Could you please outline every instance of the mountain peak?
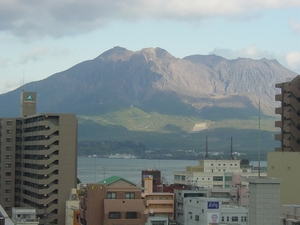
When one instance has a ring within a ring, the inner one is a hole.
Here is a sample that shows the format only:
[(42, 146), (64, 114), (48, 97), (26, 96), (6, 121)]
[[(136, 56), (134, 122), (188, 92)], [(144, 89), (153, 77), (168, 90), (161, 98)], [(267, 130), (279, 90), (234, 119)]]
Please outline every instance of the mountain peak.
[(115, 47), (106, 51), (96, 58), (96, 59), (100, 59), (99, 58), (108, 60), (117, 61), (119, 60), (124, 61), (130, 57), (135, 53), (125, 48), (117, 46), (115, 46)]

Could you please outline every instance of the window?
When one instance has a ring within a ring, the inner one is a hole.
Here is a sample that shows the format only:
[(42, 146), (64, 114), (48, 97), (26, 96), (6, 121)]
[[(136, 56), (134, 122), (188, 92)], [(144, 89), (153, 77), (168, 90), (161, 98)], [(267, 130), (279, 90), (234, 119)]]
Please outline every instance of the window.
[(199, 215), (195, 215), (195, 221), (199, 221)]
[(6, 134), (12, 134), (12, 130), (6, 130)]
[(11, 164), (8, 163), (4, 166), (6, 166), (6, 168), (11, 168)]
[(176, 180), (180, 180), (180, 175), (174, 175), (174, 179)]
[(128, 199), (134, 199), (135, 197), (135, 193), (133, 192), (127, 192), (129, 193), (125, 193), (125, 198)]
[(7, 185), (11, 185), (11, 181), (10, 180), (6, 180), (5, 183)]
[(5, 202), (11, 202), (11, 198), (5, 198)]
[(110, 199), (116, 199), (116, 193), (114, 192), (108, 192), (107, 194), (107, 198)]
[(6, 174), (5, 172), (6, 176), (11, 176), (11, 172), (6, 172)]
[(5, 189), (5, 193), (11, 193), (11, 189)]
[(227, 221), (229, 221), (229, 217), (227, 215)]
[(232, 219), (232, 221), (236, 221), (234, 222), (238, 221), (238, 217), (237, 216), (233, 216)]
[(12, 210), (12, 208), (10, 207), (5, 207), (5, 211), (8, 212)]
[(212, 167), (214, 164), (211, 164)]
[(6, 121), (6, 125), (12, 125), (12, 121)]
[(223, 181), (223, 177), (221, 176), (214, 176), (213, 179), (213, 181)]
[(138, 216), (137, 212), (126, 212), (126, 219), (137, 219), (138, 217)]
[(12, 142), (12, 138), (6, 138), (6, 142)]
[(247, 221), (247, 217), (245, 216), (241, 216), (241, 220), (242, 222), (246, 222)]
[(152, 225), (164, 225), (167, 223), (164, 221), (152, 221)]
[(222, 222), (224, 222), (224, 216), (222, 216)]
[(6, 147), (6, 151), (12, 151), (12, 147)]
[(225, 176), (225, 181), (232, 181), (232, 177), (230, 176)]
[(121, 213), (119, 212), (109, 212), (109, 219), (120, 219), (121, 217)]
[(11, 159), (12, 157), (12, 155), (6, 155), (6, 159)]

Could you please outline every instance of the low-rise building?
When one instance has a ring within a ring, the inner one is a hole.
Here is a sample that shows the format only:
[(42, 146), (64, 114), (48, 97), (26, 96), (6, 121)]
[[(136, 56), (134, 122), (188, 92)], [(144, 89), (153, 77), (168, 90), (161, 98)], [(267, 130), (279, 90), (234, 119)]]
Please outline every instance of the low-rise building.
[(177, 212), (179, 212), (179, 217), (175, 219), (179, 225), (206, 225), (224, 223), (236, 224), (243, 225), (247, 224), (248, 211), (245, 207), (229, 206), (223, 206), (222, 204), (223, 200), (219, 198), (192, 197), (186, 197), (188, 198), (183, 198), (182, 210)]
[[(229, 188), (234, 174), (239, 174), (242, 176), (242, 180), (241, 185), (248, 186), (247, 178), (252, 177), (257, 177), (258, 173), (252, 171), (252, 167), (249, 165), (249, 161), (245, 159), (239, 160), (211, 160), (207, 159), (205, 160), (199, 160), (198, 165), (196, 166), (187, 166), (185, 171), (178, 171), (174, 172), (174, 183), (179, 184), (191, 185), (197, 187), (201, 187), (205, 188), (210, 187)], [(260, 176), (265, 176), (268, 174), (260, 172)]]
[(106, 225), (111, 225), (115, 224), (122, 225), (140, 225), (146, 223), (148, 215), (145, 214), (146, 202), (141, 196), (142, 188), (132, 182), (117, 176), (113, 176), (94, 184), (87, 184), (80, 201), (80, 225), (97, 225), (101, 224)]
[(37, 217), (37, 213), (35, 209), (31, 207), (13, 207), (12, 210), (12, 215), (11, 219), (14, 225), (37, 225), (39, 224), (39, 220)]
[(154, 216), (165, 217), (171, 220), (175, 219), (174, 218), (174, 193), (162, 192), (153, 192), (153, 176), (151, 175), (144, 175), (143, 180), (143, 182), (145, 186), (144, 193), (143, 191), (142, 196), (146, 201), (146, 214), (152, 215), (152, 220)]
[(281, 208), (280, 225), (300, 225), (300, 205), (282, 205)]

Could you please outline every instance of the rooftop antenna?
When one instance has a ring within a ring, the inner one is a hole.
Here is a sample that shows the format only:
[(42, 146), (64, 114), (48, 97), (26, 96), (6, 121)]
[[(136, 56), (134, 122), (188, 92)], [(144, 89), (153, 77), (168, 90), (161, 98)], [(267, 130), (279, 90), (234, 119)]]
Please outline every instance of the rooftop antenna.
[(25, 90), (25, 86), (24, 77), (24, 68), (23, 70), (23, 74), (22, 87), (22, 92), (26, 91)]
[(260, 179), (260, 169), (261, 171), (260, 164), (260, 141), (261, 137), (260, 130), (260, 109), (261, 111), (260, 106), (260, 97), (259, 100), (259, 116), (258, 120), (259, 118), (258, 125), (259, 131), (258, 146), (258, 176)]
[(230, 155), (229, 159), (234, 160), (233, 154), (232, 150), (233, 152), (232, 141), (232, 136), (231, 138), (231, 148)]
[(208, 159), (208, 137), (206, 135), (206, 150), (205, 159)]

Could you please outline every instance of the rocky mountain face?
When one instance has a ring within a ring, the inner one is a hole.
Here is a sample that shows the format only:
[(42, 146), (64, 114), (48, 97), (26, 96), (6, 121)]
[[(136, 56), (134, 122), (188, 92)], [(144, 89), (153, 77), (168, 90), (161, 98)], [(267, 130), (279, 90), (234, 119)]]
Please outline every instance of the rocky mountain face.
[(276, 83), (284, 82), (286, 78), (295, 77), (295, 73), (287, 69), (274, 60), (261, 59), (257, 60), (242, 58), (230, 60), (214, 55), (193, 55), (180, 59), (173, 56), (161, 48), (148, 48), (135, 52), (120, 47), (116, 47), (103, 53), (95, 59), (82, 62), (65, 71), (57, 73), (43, 80), (30, 83), (13, 91), (0, 95), (0, 102), (3, 107), (0, 108), (0, 117), (6, 117), (19, 116), (19, 102), (21, 89), (25, 88), (26, 91), (36, 91), (38, 95), (38, 112), (67, 112), (79, 114), (90, 113), (99, 113), (103, 110), (107, 111), (125, 106), (132, 105), (147, 111), (156, 110), (162, 110), (166, 113), (176, 113), (177, 109), (185, 108), (189, 110), (180, 113), (190, 113), (196, 115), (210, 110), (228, 108), (245, 110), (245, 112), (257, 111), (259, 98), (261, 99), (262, 113), (273, 116), (276, 103), (274, 99), (277, 91), (274, 87)]

